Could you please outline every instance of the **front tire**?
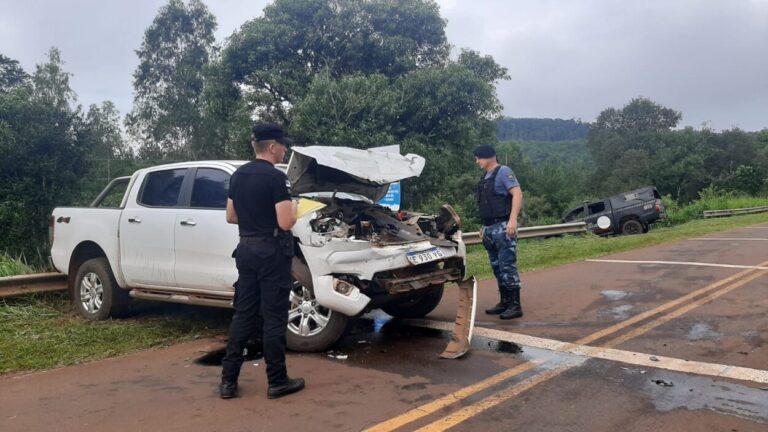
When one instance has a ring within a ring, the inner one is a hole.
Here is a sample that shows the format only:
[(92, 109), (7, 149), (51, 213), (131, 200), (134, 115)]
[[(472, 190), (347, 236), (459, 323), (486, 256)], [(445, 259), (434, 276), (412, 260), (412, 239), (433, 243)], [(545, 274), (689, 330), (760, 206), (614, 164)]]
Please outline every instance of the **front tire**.
[(347, 316), (319, 305), (316, 300), (311, 286), (307, 287), (296, 281), (291, 291), (290, 298), (290, 305), (286, 338), (287, 347), (293, 351), (304, 352), (315, 352), (324, 351), (340, 339), (346, 331), (349, 320)]
[(424, 293), (401, 302), (386, 304), (381, 307), (383, 311), (392, 316), (399, 318), (422, 318), (434, 310), (438, 305), (442, 298), (445, 286), (441, 284), (435, 287), (427, 289)]
[(108, 260), (104, 257), (90, 259), (84, 262), (79, 267), (72, 287), (71, 296), (75, 308), (81, 316), (89, 320), (104, 320), (110, 317), (120, 317), (126, 315), (130, 298), (127, 292), (119, 287), (110, 268)]

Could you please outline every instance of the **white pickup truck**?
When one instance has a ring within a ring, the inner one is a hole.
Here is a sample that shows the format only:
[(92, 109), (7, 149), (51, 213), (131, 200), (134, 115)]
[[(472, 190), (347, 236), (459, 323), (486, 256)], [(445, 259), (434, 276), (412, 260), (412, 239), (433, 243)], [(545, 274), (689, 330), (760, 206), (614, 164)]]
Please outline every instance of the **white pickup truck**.
[[(292, 291), (287, 338), (289, 348), (299, 351), (322, 351), (342, 337), (350, 318), (379, 307), (396, 317), (423, 317), (440, 303), (445, 283), (463, 279), (466, 253), (457, 216), (449, 206), (443, 206), (437, 216), (394, 211), (374, 203), (385, 195), (390, 183), (421, 174), (425, 162), (422, 157), (336, 147), (295, 147), (286, 171), (292, 184), (292, 194), (321, 202), (325, 206), (300, 217), (292, 231), (297, 246), (293, 266), (295, 285)], [(200, 161), (157, 166), (138, 170), (132, 176), (114, 179), (88, 208), (59, 207), (51, 216), (52, 260), (57, 270), (68, 275), (70, 292), (76, 308), (84, 318), (99, 320), (126, 314), (131, 298), (223, 307), (231, 307), (237, 273), (232, 253), (238, 241), (237, 226), (225, 223), (225, 211), (230, 175), (246, 161)]]

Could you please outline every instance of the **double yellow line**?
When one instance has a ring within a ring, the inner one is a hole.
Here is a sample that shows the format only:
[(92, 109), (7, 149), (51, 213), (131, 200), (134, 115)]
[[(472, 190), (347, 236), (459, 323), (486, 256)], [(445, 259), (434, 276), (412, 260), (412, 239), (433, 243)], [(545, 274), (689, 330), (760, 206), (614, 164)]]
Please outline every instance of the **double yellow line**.
[[(647, 319), (666, 312), (681, 305), (686, 305), (665, 314), (621, 336), (609, 340), (599, 346), (605, 348), (613, 347), (645, 333), (696, 308), (732, 291), (767, 273), (768, 270), (748, 269), (694, 291), (688, 294), (573, 342), (573, 346), (585, 345), (616, 333)], [(368, 432), (386, 432), (393, 431), (465, 399), (509, 379), (535, 368), (546, 361), (540, 360), (526, 362), (470, 386), (466, 387), (367, 429)], [(574, 366), (566, 365), (546, 370), (541, 373), (525, 379), (512, 386), (465, 407), (419, 429), (420, 432), (442, 431), (454, 426), (535, 386), (556, 377)], [(768, 265), (767, 261), (755, 267), (762, 267)]]

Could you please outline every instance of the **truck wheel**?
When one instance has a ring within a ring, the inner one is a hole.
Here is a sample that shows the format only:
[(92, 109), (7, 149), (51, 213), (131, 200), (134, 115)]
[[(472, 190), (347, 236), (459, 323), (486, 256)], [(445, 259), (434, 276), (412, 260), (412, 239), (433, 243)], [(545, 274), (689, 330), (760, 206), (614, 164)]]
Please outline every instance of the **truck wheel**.
[(321, 306), (317, 302), (311, 287), (306, 287), (297, 281), (291, 291), (290, 296), (290, 305), (286, 337), (287, 347), (293, 351), (306, 352), (316, 352), (325, 350), (341, 338), (347, 328), (349, 317)]
[(81, 264), (77, 272), (72, 289), (71, 296), (75, 308), (81, 316), (89, 320), (104, 320), (110, 317), (118, 317), (123, 316), (127, 313), (128, 305), (130, 298), (127, 291), (120, 288), (116, 282), (106, 258), (101, 257), (88, 260)]
[(392, 316), (399, 318), (421, 318), (425, 316), (435, 309), (440, 302), (442, 298), (445, 287), (441, 284), (427, 290), (422, 294), (401, 302), (387, 304), (382, 306), (383, 311)]
[(634, 219), (630, 219), (622, 223), (621, 230), (623, 234), (628, 235), (632, 235), (639, 234), (643, 233), (643, 226), (639, 221)]

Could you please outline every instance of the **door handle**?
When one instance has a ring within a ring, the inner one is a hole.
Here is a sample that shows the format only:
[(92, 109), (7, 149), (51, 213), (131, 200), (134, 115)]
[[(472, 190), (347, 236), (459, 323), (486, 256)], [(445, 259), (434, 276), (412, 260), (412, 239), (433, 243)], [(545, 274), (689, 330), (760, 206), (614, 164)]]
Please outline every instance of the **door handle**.
[(136, 217), (131, 217), (133, 218), (129, 218), (128, 221), (130, 223), (140, 223), (143, 221), (140, 218)]
[(180, 223), (180, 225), (187, 226), (195, 226), (196, 224), (197, 223), (193, 220), (181, 220)]

